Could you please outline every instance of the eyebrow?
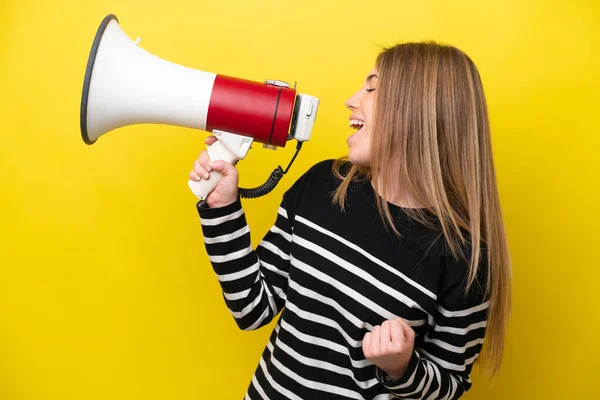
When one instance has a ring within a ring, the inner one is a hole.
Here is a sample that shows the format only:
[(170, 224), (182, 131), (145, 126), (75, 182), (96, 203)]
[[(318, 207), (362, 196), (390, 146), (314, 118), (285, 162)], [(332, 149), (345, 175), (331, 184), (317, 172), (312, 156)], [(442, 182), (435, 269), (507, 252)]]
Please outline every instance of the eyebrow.
[(368, 82), (375, 78), (378, 78), (378, 75), (374, 74), (371, 74), (367, 77), (366, 82)]

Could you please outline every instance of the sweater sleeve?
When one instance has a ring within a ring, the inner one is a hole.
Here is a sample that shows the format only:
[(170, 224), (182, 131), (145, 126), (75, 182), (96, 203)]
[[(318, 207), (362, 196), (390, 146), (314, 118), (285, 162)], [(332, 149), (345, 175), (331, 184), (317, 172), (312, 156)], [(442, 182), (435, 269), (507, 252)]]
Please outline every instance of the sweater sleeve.
[(480, 284), (485, 281), (485, 263), (480, 264), (480, 279), (473, 284), (469, 292), (465, 294), (467, 267), (466, 261), (458, 261), (449, 255), (446, 266), (442, 274), (442, 288), (438, 296), (434, 320), (428, 332), (421, 337), (417, 338), (411, 360), (405, 373), (400, 379), (393, 381), (380, 369), (376, 369), (377, 379), (398, 399), (457, 399), (472, 386), (470, 375), (473, 364), (479, 355), (483, 344), (488, 314), (489, 302), (484, 300), (484, 291)]
[(279, 207), (275, 222), (255, 250), (252, 246), (250, 232), (240, 198), (228, 206), (211, 209), (204, 200), (197, 203), (197, 208), (200, 218), (206, 251), (221, 286), (225, 304), (241, 330), (255, 330), (269, 323), (282, 309), (285, 303), (287, 294), (291, 239), (295, 206), (300, 190), (303, 185), (303, 176), (285, 193)]

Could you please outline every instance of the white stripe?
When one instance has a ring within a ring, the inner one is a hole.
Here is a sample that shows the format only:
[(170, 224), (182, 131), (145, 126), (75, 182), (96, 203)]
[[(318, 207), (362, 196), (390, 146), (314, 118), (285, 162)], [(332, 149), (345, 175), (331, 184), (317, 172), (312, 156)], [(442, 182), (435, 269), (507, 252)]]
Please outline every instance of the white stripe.
[[(389, 311), (363, 296), (358, 292), (328, 276), (314, 268), (292, 257), (291, 264), (316, 278), (321, 280), (351, 298), (367, 307), (378, 314), (385, 319), (393, 319), (398, 318), (398, 316)], [(407, 323), (412, 326), (420, 326), (425, 324), (425, 320), (406, 320)]]
[(226, 222), (234, 220), (238, 218), (242, 215), (244, 214), (244, 210), (240, 208), (240, 210), (225, 216), (214, 218), (206, 219), (208, 218), (200, 218), (201, 224), (205, 226), (215, 226), (223, 223)]
[(267, 294), (267, 299), (272, 309), (273, 313), (273, 315), (277, 315), (277, 308), (273, 295), (269, 289), (267, 283), (266, 285), (266, 280), (262, 274), (262, 271), (259, 271), (260, 275), (263, 279), (262, 284)]
[(459, 365), (451, 363), (448, 362), (432, 355), (426, 351), (422, 349), (419, 350), (430, 359), (430, 360), (435, 362), (442, 367), (449, 370), (457, 371), (462, 372), (466, 369), (464, 365)]
[(479, 353), (470, 358), (466, 360), (465, 359), (465, 364), (468, 365), (470, 365), (474, 363), (478, 357), (479, 355)]
[(253, 301), (242, 309), (242, 310), (238, 312), (230, 310), (232, 316), (237, 319), (241, 319), (247, 315), (261, 302), (263, 293), (264, 293), (264, 286), (261, 286), (259, 293), (257, 295)]
[(254, 330), (268, 317), (269, 313), (269, 309), (267, 308), (266, 308), (263, 313), (253, 324), (243, 330), (246, 331), (250, 331)]
[[(422, 392), (424, 386), (427, 381), (427, 371), (425, 371), (425, 373), (423, 377), (416, 388), (413, 392), (406, 393), (402, 393), (402, 397), (404, 398), (408, 398), (408, 396)], [(415, 370), (415, 372), (421, 368), (420, 364)]]
[(464, 335), (472, 330), (486, 327), (488, 321), (484, 321), (472, 324), (465, 328), (460, 328), (450, 327), (446, 326), (434, 325), (433, 329), (438, 332), (443, 332), (450, 333), (458, 335)]
[(452, 374), (448, 374), (450, 381), (448, 395), (445, 397), (448, 399), (453, 399), (459, 384), (457, 380)]
[(441, 348), (458, 354), (462, 354), (468, 349), (479, 344), (483, 344), (484, 340), (483, 338), (479, 338), (470, 342), (466, 343), (464, 347), (455, 346), (443, 341), (436, 339), (431, 339), (427, 333), (424, 338), (424, 341), (430, 343), (434, 344)]
[[(323, 347), (329, 350), (335, 351), (348, 357), (353, 367), (357, 369), (360, 368), (364, 368), (373, 365), (370, 361), (366, 359), (358, 360), (358, 361), (351, 358), (348, 348), (337, 343), (324, 339), (302, 333), (297, 330), (291, 325), (285, 321), (282, 321), (281, 328), (301, 341), (305, 343)], [(274, 328), (278, 331), (278, 327)]]
[(289, 242), (291, 242), (291, 235), (274, 225), (273, 225), (270, 230), (272, 233), (280, 235), (284, 238)]
[(401, 278), (412, 286), (418, 289), (433, 299), (437, 299), (437, 297), (434, 293), (387, 264), (367, 252), (353, 243), (325, 229), (302, 217), (297, 215), (295, 219), (309, 227), (310, 227), (324, 234), (337, 240), (352, 249), (358, 252), (373, 262)]
[[(260, 261), (262, 267), (285, 278), (287, 281), (289, 278), (289, 274), (286, 272), (281, 270), (275, 266), (270, 264), (263, 261)], [(275, 294), (280, 298), (285, 301), (286, 299), (286, 294), (284, 290), (275, 285), (271, 284), (272, 288), (275, 290)], [(267, 281), (267, 280), (264, 276), (262, 269), (260, 273), (264, 280)]]
[(284, 301), (285, 301), (287, 297), (286, 293), (283, 289), (278, 287), (271, 284), (272, 287), (275, 291), (275, 295), (276, 295), (281, 299)]
[(427, 374), (426, 372), (427, 383), (426, 387), (423, 390), (423, 394), (428, 392), (432, 384), (435, 377), (435, 373), (433, 369), (432, 363), (428, 363), (426, 364)]
[(420, 356), (417, 351), (416, 355), (418, 359), (417, 366), (414, 370), (410, 377), (405, 383), (395, 386), (390, 386), (386, 385), (389, 389), (393, 391), (397, 391), (404, 388), (410, 387), (413, 383), (417, 373), (420, 367)]
[(447, 317), (464, 317), (482, 310), (487, 309), (489, 305), (489, 301), (471, 308), (463, 310), (455, 311), (449, 311), (445, 309), (439, 305), (436, 305), (436, 307), (441, 314)]
[(259, 268), (259, 264), (257, 261), (256, 263), (249, 267), (237, 272), (227, 274), (217, 275), (217, 277), (220, 282), (224, 282), (233, 281), (247, 276), (253, 273), (254, 273), (258, 272)]
[(323, 325), (328, 326), (337, 330), (346, 340), (349, 345), (355, 348), (362, 348), (362, 340), (358, 341), (350, 337), (341, 327), (337, 322), (328, 318), (320, 316), (320, 315), (302, 310), (292, 303), (288, 303), (286, 307), (288, 311), (289, 310), (293, 312), (303, 319), (316, 323), (319, 323)]
[(269, 400), (268, 396), (266, 394), (263, 389), (258, 382), (257, 378), (256, 380), (256, 376), (255, 374), (252, 378), (252, 382), (255, 389), (258, 392), (262, 399), (267, 400)]
[(361, 329), (368, 329), (370, 332), (373, 328), (372, 324), (362, 321), (354, 315), (349, 312), (343, 307), (334, 300), (329, 297), (322, 296), (322, 295), (309, 289), (305, 288), (294, 281), (290, 281), (289, 287), (305, 297), (316, 300), (333, 308), (337, 311), (350, 322), (358, 328)]
[(443, 398), (437, 397), (440, 395), (441, 387), (441, 373), (438, 368), (436, 364), (431, 363), (431, 366), (433, 370), (438, 385), (437, 390), (430, 395), (427, 399), (428, 400), (443, 400)]
[(272, 364), (281, 372), (305, 387), (315, 390), (319, 390), (324, 392), (336, 394), (359, 400), (365, 400), (359, 393), (343, 388), (319, 382), (306, 379), (295, 373), (284, 365), (272, 354), (271, 359)]
[[(252, 377), (252, 386), (254, 386), (254, 388), (258, 393), (261, 399), (265, 400), (269, 400), (269, 398), (263, 389), (258, 382), (258, 379), (256, 379), (256, 375), (255, 373)], [(246, 396), (248, 396), (248, 392), (246, 392)]]
[(294, 242), (318, 254), (341, 267), (368, 282), (375, 287), (385, 293), (400, 301), (410, 308), (415, 308), (424, 312), (426, 312), (422, 307), (413, 300), (402, 293), (384, 284), (380, 281), (376, 279), (370, 274), (363, 269), (359, 268), (329, 251), (299, 236), (295, 235), (294, 238)]
[[(229, 300), (236, 300), (245, 299), (249, 294), (251, 290), (252, 289), (247, 289), (242, 291), (234, 293), (226, 293), (223, 289), (223, 294), (226, 299)], [(254, 284), (255, 284), (260, 280), (260, 276), (258, 273), (253, 283)]]
[(285, 271), (278, 268), (278, 267), (268, 263), (261, 260), (261, 265), (268, 270), (281, 276), (287, 279), (289, 279), (289, 274)]
[(260, 246), (269, 250), (284, 260), (289, 260), (290, 258), (289, 254), (287, 254), (281, 251), (278, 247), (271, 243), (263, 239), (259, 245)]
[[(331, 371), (350, 377), (361, 389), (368, 389), (378, 384), (378, 380), (374, 378), (365, 382), (357, 380), (351, 370), (346, 368), (340, 367), (332, 363), (327, 362), (306, 357), (300, 354), (279, 339), (277, 339), (277, 347), (289, 355), (296, 360), (310, 367), (327, 371)], [(270, 341), (267, 346), (273, 353), (273, 345)]]
[[(268, 371), (263, 358), (261, 357), (260, 361), (260, 365), (265, 377), (271, 386), (280, 393), (287, 397), (288, 399), (293, 400), (302, 400), (302, 399), (287, 389), (278, 384), (271, 376)], [(272, 358), (272, 353), (271, 356)]]
[(278, 213), (279, 214), (286, 218), (287, 219), (288, 219), (288, 215), (286, 210), (284, 208), (280, 207), (279, 206)]
[(247, 247), (247, 248), (230, 253), (226, 255), (218, 256), (212, 255), (214, 256), (209, 256), (210, 261), (214, 263), (218, 263), (227, 262), (239, 259), (253, 252), (253, 248), (251, 246)]
[(247, 289), (239, 292), (233, 293), (229, 293), (223, 292), (224, 297), (228, 300), (232, 301), (236, 300), (245, 299), (248, 295), (249, 294), (251, 289)]
[(205, 244), (224, 243), (226, 243), (232, 240), (240, 237), (250, 232), (249, 227), (247, 224), (246, 226), (232, 233), (224, 235), (211, 238), (205, 236), (204, 239)]

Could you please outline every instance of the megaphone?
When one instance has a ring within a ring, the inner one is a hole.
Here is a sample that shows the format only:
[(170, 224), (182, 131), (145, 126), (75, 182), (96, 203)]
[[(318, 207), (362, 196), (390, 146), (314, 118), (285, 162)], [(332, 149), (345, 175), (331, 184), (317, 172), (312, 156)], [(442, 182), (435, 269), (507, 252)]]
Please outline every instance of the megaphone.
[[(286, 170), (279, 166), (264, 185), (254, 189), (239, 189), (242, 197), (258, 197), (270, 192), (292, 164), (304, 142), (309, 140), (319, 104), (319, 99), (309, 95), (297, 93), (288, 83), (277, 80), (256, 81), (218, 74), (191, 68), (162, 59), (139, 47), (140, 37), (133, 42), (121, 28), (116, 15), (110, 14), (103, 19), (96, 33), (88, 60), (82, 93), (80, 121), (82, 140), (91, 146), (103, 135), (120, 127), (136, 124), (163, 124), (193, 128), (213, 133), (219, 139), (206, 150), (212, 160), (221, 159), (231, 163), (244, 159), (253, 142), (258, 142), (269, 148), (284, 147), (290, 139), (298, 141), (296, 152)], [(209, 180), (188, 181), (190, 189), (200, 199), (205, 199), (221, 179), (221, 175), (216, 171), (212, 171)]]

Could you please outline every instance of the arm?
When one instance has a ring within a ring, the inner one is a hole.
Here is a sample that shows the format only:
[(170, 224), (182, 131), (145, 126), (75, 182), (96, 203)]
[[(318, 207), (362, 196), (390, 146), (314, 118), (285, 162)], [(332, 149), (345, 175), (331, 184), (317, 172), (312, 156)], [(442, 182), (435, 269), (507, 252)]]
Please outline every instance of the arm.
[(250, 233), (240, 199), (227, 206), (211, 209), (203, 202), (198, 203), (198, 211), (201, 221), (205, 245), (210, 261), (220, 283), (226, 304), (241, 330), (255, 330), (269, 323), (281, 310), (285, 303), (288, 284), (289, 258), (291, 235), (291, 224), (288, 218), (286, 199), (284, 195), (275, 223), (255, 250), (251, 246)]
[[(439, 294), (434, 323), (429, 331), (422, 337), (417, 339), (407, 369), (401, 378), (393, 381), (382, 369), (376, 368), (377, 379), (390, 390), (395, 397), (403, 399), (457, 399), (472, 386), (469, 376), (473, 365), (481, 350), (485, 333), (489, 302), (484, 301), (483, 290), (476, 281), (470, 291), (465, 296), (466, 265), (450, 257), (442, 276), (441, 290)], [(485, 269), (487, 264), (481, 263), (480, 268)], [(478, 281), (485, 282), (485, 276)]]

